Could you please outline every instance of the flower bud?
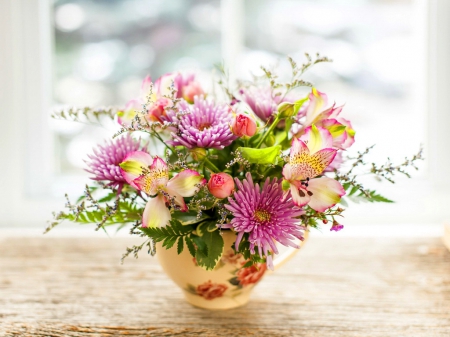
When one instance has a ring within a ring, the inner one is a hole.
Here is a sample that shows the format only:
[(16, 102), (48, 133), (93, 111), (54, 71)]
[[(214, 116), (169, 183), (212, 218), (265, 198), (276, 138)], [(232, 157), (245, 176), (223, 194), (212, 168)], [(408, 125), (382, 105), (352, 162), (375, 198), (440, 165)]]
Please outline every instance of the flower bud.
[(204, 92), (199, 83), (195, 81), (192, 81), (187, 85), (182, 88), (183, 97), (187, 102), (191, 104), (194, 103), (194, 97), (197, 96), (204, 94)]
[(344, 226), (343, 225), (338, 223), (337, 221), (333, 221), (332, 228), (331, 226), (330, 231), (338, 231), (342, 230)]
[(248, 137), (252, 137), (256, 132), (257, 127), (254, 119), (247, 115), (242, 113), (238, 113), (232, 123), (231, 128), (233, 134), (239, 137), (248, 136)]
[(229, 174), (221, 172), (223, 173), (212, 174), (207, 185), (209, 190), (211, 194), (217, 198), (222, 199), (230, 196), (235, 188), (235, 184), (233, 178)]
[(283, 102), (278, 105), (277, 109), (279, 113), (280, 118), (286, 118), (291, 117), (295, 115), (294, 104), (294, 103), (287, 102)]

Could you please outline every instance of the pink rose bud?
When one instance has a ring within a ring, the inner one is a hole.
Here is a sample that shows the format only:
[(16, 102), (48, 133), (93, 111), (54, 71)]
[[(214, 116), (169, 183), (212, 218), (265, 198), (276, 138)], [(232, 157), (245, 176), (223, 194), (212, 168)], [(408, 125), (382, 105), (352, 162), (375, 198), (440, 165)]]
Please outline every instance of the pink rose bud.
[(242, 113), (238, 113), (232, 123), (231, 128), (233, 134), (239, 137), (247, 136), (249, 137), (253, 136), (256, 132), (257, 127), (254, 119), (247, 115)]
[(222, 199), (230, 196), (235, 188), (235, 184), (233, 178), (229, 174), (221, 172), (223, 173), (212, 174), (207, 185), (209, 190), (211, 194), (217, 198)]
[(188, 85), (184, 86), (182, 90), (183, 94), (183, 98), (189, 103), (194, 103), (194, 97), (197, 96), (204, 94), (204, 92), (199, 83), (195, 81), (191, 81)]

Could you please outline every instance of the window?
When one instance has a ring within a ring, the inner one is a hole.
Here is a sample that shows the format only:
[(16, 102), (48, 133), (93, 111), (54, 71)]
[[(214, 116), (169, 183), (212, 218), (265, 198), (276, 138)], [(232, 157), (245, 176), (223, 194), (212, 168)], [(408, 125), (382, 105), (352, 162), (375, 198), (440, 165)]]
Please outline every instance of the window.
[[(136, 1), (69, 0), (65, 1), (5, 0), (0, 3), (0, 27), (6, 37), (0, 41), (2, 121), (5, 128), (0, 153), (6, 163), (2, 169), (2, 185), (8, 192), (0, 196), (2, 224), (42, 224), (52, 210), (62, 206), (61, 196), (76, 180), (63, 178), (80, 171), (80, 155), (87, 147), (110, 133), (95, 132), (81, 125), (64, 126), (48, 119), (52, 94), (51, 74), (55, 73), (53, 98), (60, 104), (123, 104), (138, 87), (142, 77), (149, 73), (156, 77), (165, 72), (184, 67), (209, 68), (223, 58), (235, 64), (239, 74), (255, 71), (254, 64), (275, 64), (283, 53), (298, 57), (305, 51), (313, 53), (318, 51), (335, 59), (334, 64), (318, 66), (309, 78), (339, 103), (346, 103), (345, 112), (355, 123), (359, 146), (369, 145), (376, 140), (379, 157), (413, 152), (424, 137), (428, 150), (428, 170), (432, 175), (422, 182), (415, 180), (402, 185), (394, 191), (393, 198), (404, 197), (405, 190), (420, 194), (426, 201), (403, 201), (406, 207), (382, 209), (394, 221), (401, 221), (411, 205), (423, 213), (407, 213), (419, 219), (439, 220), (444, 213), (436, 209), (436, 200), (444, 203), (446, 199), (428, 183), (448, 184), (445, 173), (450, 161), (450, 151), (442, 151), (442, 144), (450, 144), (445, 125), (450, 124), (445, 106), (450, 70), (447, 60), (450, 53), (450, 4), (444, 0), (348, 1), (228, 0), (218, 1)], [(53, 194), (59, 195), (56, 204), (48, 198)], [(365, 208), (353, 207), (348, 216), (355, 210)], [(387, 142), (378, 141), (381, 134)], [(85, 181), (85, 175), (76, 184)]]

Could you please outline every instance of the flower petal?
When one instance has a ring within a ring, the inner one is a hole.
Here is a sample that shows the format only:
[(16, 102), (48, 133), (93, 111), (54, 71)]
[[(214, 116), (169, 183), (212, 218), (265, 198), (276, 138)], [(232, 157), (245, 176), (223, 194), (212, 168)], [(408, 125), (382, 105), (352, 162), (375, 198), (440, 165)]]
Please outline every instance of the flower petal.
[(117, 112), (118, 123), (123, 126), (127, 126), (127, 127), (131, 126), (132, 122), (136, 115), (138, 111), (142, 108), (142, 104), (137, 100), (130, 100), (126, 105), (124, 109), (120, 111)]
[(174, 201), (176, 205), (180, 206), (180, 210), (183, 212), (187, 212), (188, 210), (188, 208), (185, 202), (183, 197), (178, 193), (169, 187), (167, 186), (165, 189), (165, 190)]
[(167, 183), (167, 187), (184, 197), (190, 197), (194, 195), (198, 191), (198, 187), (195, 185), (201, 184), (205, 184), (206, 180), (196, 171), (187, 169), (181, 172), (174, 177)]
[(326, 129), (322, 127), (318, 127), (313, 125), (305, 129), (305, 133), (300, 137), (300, 140), (307, 144), (309, 150), (311, 154), (313, 154), (318, 151), (325, 148), (331, 148), (333, 145), (333, 138), (330, 132)]
[(163, 227), (167, 225), (171, 218), (170, 210), (166, 206), (164, 196), (159, 194), (155, 197), (149, 199), (144, 210), (142, 221), (142, 227)]
[(296, 206), (301, 207), (309, 203), (311, 198), (307, 193), (307, 191), (302, 188), (298, 189), (295, 185), (291, 185), (290, 189), (293, 201)]
[(308, 125), (307, 126), (311, 125), (316, 118), (326, 107), (328, 103), (328, 99), (326, 94), (319, 91), (315, 88), (313, 88), (312, 91), (309, 96), (309, 102), (306, 113), (306, 119), (304, 123), (304, 125)]
[(140, 97), (139, 98), (141, 102), (147, 102), (150, 98), (150, 102), (155, 102), (157, 98), (156, 95), (153, 84), (151, 80), (151, 77), (147, 75), (143, 81), (141, 87), (140, 93)]
[(346, 130), (346, 126), (341, 123), (340, 123), (335, 119), (326, 119), (322, 121), (321, 121), (318, 125), (328, 130), (330, 133), (333, 139), (333, 147), (343, 149), (343, 145), (346, 141), (348, 137), (347, 134)]
[(352, 126), (350, 121), (343, 118), (339, 118), (339, 121), (342, 125), (346, 126), (345, 132), (347, 135), (347, 137), (345, 141), (342, 145), (342, 148), (345, 149), (349, 148), (355, 141), (354, 139), (355, 135), (355, 131)]
[(176, 86), (176, 80), (179, 75), (175, 73), (168, 73), (161, 76), (161, 77), (156, 80), (155, 85), (156, 91), (159, 96), (171, 96), (171, 88), (173, 84), (175, 90), (179, 90)]
[(294, 139), (292, 148), (291, 149), (290, 164), (286, 164), (283, 170), (283, 175), (288, 181), (299, 180), (304, 180), (307, 178), (313, 178), (323, 173), (325, 169), (333, 160), (337, 151), (336, 149), (328, 148), (322, 149), (312, 155), (310, 153), (307, 145), (303, 141)]
[(335, 103), (334, 102), (333, 106), (320, 113), (312, 123), (315, 123), (325, 119), (334, 118), (336, 118), (341, 112), (344, 106), (344, 105), (338, 107), (337, 108)]
[(155, 195), (159, 189), (163, 189), (167, 185), (168, 179), (168, 168), (166, 163), (160, 157), (155, 157), (152, 163), (149, 168), (148, 172), (145, 172), (140, 176), (133, 181), (138, 188), (138, 189), (143, 191), (149, 195)]
[(291, 166), (288, 162), (283, 168), (282, 174), (284, 178), (288, 181), (292, 180), (293, 179), (293, 175), (292, 164)]
[(143, 172), (143, 168), (147, 168), (153, 163), (153, 159), (150, 154), (142, 151), (133, 151), (128, 154), (125, 158), (123, 162), (119, 164), (122, 175), (127, 182), (132, 186), (137, 189), (139, 189), (133, 181), (138, 178)]
[(320, 177), (322, 178), (313, 179), (309, 181), (308, 191), (312, 192), (311, 199), (308, 204), (312, 208), (318, 212), (322, 212), (338, 203), (343, 195), (346, 193), (344, 189), (341, 184), (337, 181), (333, 179), (326, 177)]

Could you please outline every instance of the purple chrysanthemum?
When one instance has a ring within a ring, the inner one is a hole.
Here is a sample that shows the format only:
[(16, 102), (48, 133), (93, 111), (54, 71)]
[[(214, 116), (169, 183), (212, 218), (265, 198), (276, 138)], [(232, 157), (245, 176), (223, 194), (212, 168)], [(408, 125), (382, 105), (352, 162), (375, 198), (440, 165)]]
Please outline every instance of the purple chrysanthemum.
[(290, 101), (287, 97), (282, 98), (281, 96), (275, 95), (270, 88), (260, 88), (252, 87), (248, 89), (241, 89), (240, 92), (244, 102), (246, 102), (252, 110), (261, 120), (265, 122), (269, 121), (273, 114), (277, 111), (277, 107), (280, 103)]
[(109, 181), (108, 185), (119, 189), (119, 193), (126, 181), (123, 177), (120, 170), (119, 164), (123, 162), (128, 153), (135, 151), (142, 151), (147, 152), (146, 148), (141, 148), (140, 140), (134, 140), (128, 133), (127, 135), (113, 140), (108, 140), (105, 145), (99, 145), (93, 149), (94, 155), (88, 155), (89, 159), (86, 163), (88, 167), (86, 171), (94, 175), (91, 179), (98, 181)]
[(303, 232), (306, 228), (300, 225), (297, 217), (303, 214), (303, 210), (295, 206), (290, 197), (283, 200), (283, 193), (279, 179), (274, 178), (271, 182), (268, 177), (261, 190), (259, 184), (254, 184), (250, 173), (248, 173), (242, 183), (237, 177), (235, 180), (239, 190), (234, 193), (234, 198), (228, 198), (229, 204), (224, 206), (230, 211), (234, 217), (231, 221), (230, 226), (238, 233), (236, 241), (236, 250), (245, 232), (249, 234), (250, 250), (252, 254), (256, 252), (254, 249), (257, 245), (260, 256), (265, 255), (268, 267), (273, 270), (272, 253), (279, 254), (274, 240), (279, 242), (284, 245), (299, 248), (293, 241), (295, 238), (303, 240)]
[(201, 97), (195, 97), (194, 104), (191, 105), (183, 100), (178, 104), (181, 111), (186, 112), (181, 118), (178, 125), (178, 134), (172, 133), (173, 140), (172, 145), (182, 145), (188, 148), (211, 148), (222, 149), (232, 143), (236, 138), (231, 131), (230, 126), (232, 119), (232, 114), (229, 110), (228, 106), (224, 104), (216, 104), (211, 100), (207, 100)]

